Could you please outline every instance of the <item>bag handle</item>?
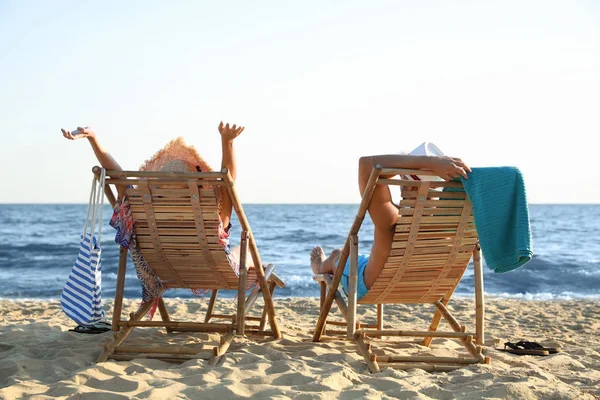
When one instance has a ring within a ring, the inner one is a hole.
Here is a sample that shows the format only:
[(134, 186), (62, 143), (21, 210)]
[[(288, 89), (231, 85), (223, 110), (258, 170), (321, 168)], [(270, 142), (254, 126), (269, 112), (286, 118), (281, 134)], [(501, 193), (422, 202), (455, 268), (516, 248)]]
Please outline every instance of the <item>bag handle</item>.
[[(98, 235), (97, 242), (100, 243), (101, 236), (102, 214), (104, 199), (104, 192), (106, 171), (104, 168), (100, 168), (100, 176), (99, 180), (94, 176), (91, 189), (86, 218), (82, 235), (84, 239), (89, 225), (90, 225), (90, 233), (93, 237), (96, 227), (96, 220), (98, 217)], [(91, 219), (89, 218), (91, 213)]]

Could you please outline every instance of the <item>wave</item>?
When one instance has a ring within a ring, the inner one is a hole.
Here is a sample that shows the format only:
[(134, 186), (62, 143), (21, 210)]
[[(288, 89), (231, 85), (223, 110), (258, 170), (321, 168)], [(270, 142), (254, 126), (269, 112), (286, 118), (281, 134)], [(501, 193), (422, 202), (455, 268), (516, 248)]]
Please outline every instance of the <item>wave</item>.
[[(485, 292), (485, 296), (489, 298), (493, 298), (512, 299), (528, 301), (539, 301), (562, 300), (574, 300), (578, 299), (585, 300), (593, 300), (600, 299), (600, 294), (583, 294), (570, 292), (554, 293), (491, 293)], [(473, 295), (461, 294), (457, 293), (455, 297), (473, 297)]]

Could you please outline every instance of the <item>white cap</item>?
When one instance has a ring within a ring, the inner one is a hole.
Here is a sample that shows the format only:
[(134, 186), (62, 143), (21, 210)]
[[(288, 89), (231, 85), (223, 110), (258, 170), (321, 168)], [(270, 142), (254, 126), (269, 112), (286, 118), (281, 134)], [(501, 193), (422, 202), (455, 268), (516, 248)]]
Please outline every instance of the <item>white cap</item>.
[(430, 142), (424, 142), (408, 154), (410, 155), (417, 155), (438, 156), (443, 156), (444, 154), (436, 145)]
[[(444, 156), (444, 153), (434, 144), (428, 141), (424, 142), (409, 153), (409, 155), (415, 155), (438, 156)], [(422, 175), (418, 176), (407, 176), (407, 178), (412, 180), (433, 181), (438, 181), (443, 180), (439, 177), (435, 176), (429, 176)]]

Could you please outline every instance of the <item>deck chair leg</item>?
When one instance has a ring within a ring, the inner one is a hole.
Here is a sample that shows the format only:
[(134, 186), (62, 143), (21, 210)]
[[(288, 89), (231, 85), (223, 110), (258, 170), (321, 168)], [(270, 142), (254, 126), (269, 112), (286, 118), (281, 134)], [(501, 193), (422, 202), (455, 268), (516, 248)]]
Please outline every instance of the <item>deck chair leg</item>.
[(239, 278), (238, 283), (238, 300), (236, 317), (237, 333), (239, 335), (245, 335), (245, 318), (246, 292), (248, 272), (247, 262), (249, 233), (247, 231), (243, 231), (241, 236), (240, 253)]
[[(99, 356), (96, 362), (104, 362), (113, 354), (115, 350), (129, 335), (133, 331), (134, 327), (125, 325), (126, 326), (121, 326), (119, 333), (115, 332), (113, 341), (105, 344), (103, 353)], [(149, 301), (141, 306), (136, 313), (131, 313), (129, 321), (138, 321), (142, 319), (150, 309), (153, 305), (153, 301)]]
[[(159, 300), (158, 304), (158, 308), (161, 318), (163, 322), (171, 322), (166, 306), (162, 297)], [(168, 333), (172, 333), (173, 329), (169, 327), (166, 327), (167, 334)]]
[[(320, 287), (320, 310), (322, 310), (324, 305), (327, 294), (327, 287), (326, 283), (321, 281), (320, 283), (319, 281)], [(322, 335), (325, 333), (327, 324), (327, 318), (325, 318), (325, 321), (321, 332), (320, 335)]]
[(236, 333), (231, 332), (226, 334), (221, 337), (219, 346), (213, 348), (213, 357), (209, 360), (208, 364), (212, 366), (216, 365), (224, 355), (230, 346)]
[[(440, 311), (444, 318), (455, 332), (465, 332), (466, 328), (458, 322), (442, 302), (438, 300), (435, 304), (436, 308)], [(474, 345), (472, 341), (473, 336), (469, 336), (460, 339), (462, 343), (469, 353), (474, 357), (483, 362), (487, 359), (482, 353), (482, 349), (481, 346)]]
[[(267, 311), (266, 307), (263, 307), (263, 310), (261, 319), (259, 327), (259, 331), (263, 331), (265, 327), (267, 319)], [(276, 286), (276, 282), (272, 281), (269, 284), (269, 289), (272, 297), (273, 297)]]
[[(318, 342), (325, 330), (326, 321), (331, 309), (333, 302), (336, 298), (337, 287), (341, 279), (342, 272), (342, 268), (338, 268), (335, 273), (333, 280), (336, 284), (334, 289), (329, 289), (327, 292), (327, 296), (321, 307), (318, 321), (313, 334), (312, 342)], [(344, 315), (345, 319), (346, 317), (345, 313)]]
[(121, 246), (119, 254), (119, 261), (116, 287), (114, 307), (113, 313), (112, 330), (115, 332), (119, 330), (119, 324), (121, 316), (124, 291), (126, 268), (128, 249)]
[[(375, 165), (372, 170), (364, 190), (360, 206), (350, 231), (350, 235), (356, 235), (358, 232), (366, 215), (367, 211), (377, 184), (377, 181), (382, 170), (381, 165)], [(336, 295), (343, 271), (343, 268), (337, 268), (334, 274), (330, 290), (322, 306), (312, 339), (313, 342), (318, 342), (322, 334), (324, 325), (331, 308)], [(345, 265), (350, 251), (349, 237), (344, 244), (338, 265)]]
[(484, 301), (484, 296), (483, 279), (481, 257), (481, 250), (479, 244), (477, 244), (473, 253), (474, 271), (475, 291), (476, 313), (476, 344), (480, 345), (484, 345), (484, 316), (485, 312)]
[[(377, 330), (381, 331), (382, 329), (383, 331), (383, 304), (377, 304)], [(372, 337), (379, 338), (383, 338), (383, 336), (381, 335), (372, 335)]]
[(268, 291), (268, 285), (263, 266), (254, 238), (249, 227), (249, 225), (238, 197), (236, 188), (231, 177), (228, 173), (227, 169), (223, 169), (224, 176), (224, 180), (227, 184), (223, 186), (228, 193), (232, 203), (232, 206), (238, 216), (242, 230), (249, 232), (249, 250), (254, 264), (258, 282), (262, 291), (263, 297), (265, 301), (265, 306), (267, 309), (270, 326), (275, 338), (281, 338), (282, 336), (278, 325), (274, 306), (271, 295)]
[(372, 353), (370, 349), (370, 345), (366, 343), (364, 339), (366, 335), (362, 334), (355, 334), (354, 338), (356, 342), (360, 352), (363, 356), (371, 373), (375, 373), (380, 371), (375, 354)]
[[(262, 293), (262, 288), (257, 282), (253, 286), (251, 291), (246, 300), (245, 310), (246, 316), (250, 310), (253, 306), (256, 301)], [(273, 272), (275, 267), (270, 263), (265, 269), (267, 279)], [(266, 307), (266, 301), (265, 303), (265, 309)]]
[[(269, 264), (265, 267), (261, 266), (260, 268), (256, 266), (256, 261), (253, 256), (253, 260), (255, 264), (255, 268), (257, 275), (257, 282), (251, 292), (246, 301), (246, 309), (245, 313), (247, 314), (249, 310), (257, 299), (261, 293), (264, 300), (264, 306), (267, 311), (267, 315), (270, 327), (274, 338), (280, 339), (282, 335), (276, 320), (275, 311), (273, 300), (267, 281), (273, 272), (275, 267), (271, 264)], [(252, 245), (252, 239), (250, 238), (250, 245)], [(262, 270), (262, 274), (258, 271)]]
[[(350, 312), (347, 305), (339, 291), (335, 289), (334, 299), (339, 310), (346, 322), (347, 327), (350, 324), (349, 317)], [(328, 297), (329, 293), (327, 292), (333, 290), (333, 286), (332, 279), (329, 275), (324, 275), (323, 277), (324, 281), (320, 282), (325, 285), (327, 293), (326, 294)], [(325, 322), (323, 325), (323, 330), (319, 336), (319, 337), (327, 332), (324, 328), (326, 325), (327, 318), (325, 318)], [(355, 322), (353, 325), (354, 327), (354, 331), (359, 327), (359, 323)], [(351, 339), (355, 338), (353, 336)]]
[[(246, 315), (261, 294), (264, 301), (264, 306), (271, 330), (273, 338), (280, 339), (282, 336), (275, 318), (274, 312), (273, 297), (268, 283), (263, 287), (260, 283), (261, 280), (259, 276), (256, 283), (246, 301)], [(274, 265), (270, 264), (263, 268), (265, 283), (274, 271)]]
[[(353, 339), (356, 328), (357, 295), (358, 271), (358, 235), (350, 235), (350, 267), (349, 284), (347, 320), (347, 339)], [(343, 266), (338, 265), (338, 268), (343, 268)]]
[(212, 318), (214, 306), (219, 290), (215, 288), (212, 292), (211, 297), (209, 301), (208, 307), (205, 318), (205, 323), (209, 323), (210, 319)]
[[(442, 313), (436, 308), (436, 310), (432, 319), (432, 321), (428, 330), (432, 332), (435, 332), (439, 326), (440, 323), (442, 318)], [(433, 337), (425, 337), (421, 343), (421, 345), (428, 347), (430, 346), (431, 342), (433, 339)], [(448, 303), (448, 300), (442, 298), (441, 302), (445, 307)]]
[(267, 285), (264, 276), (261, 279), (259, 276), (259, 282), (261, 287), (262, 293), (264, 300), (270, 327), (273, 333), (275, 338), (280, 339), (282, 335), (277, 322), (273, 300), (272, 296), (271, 296)]

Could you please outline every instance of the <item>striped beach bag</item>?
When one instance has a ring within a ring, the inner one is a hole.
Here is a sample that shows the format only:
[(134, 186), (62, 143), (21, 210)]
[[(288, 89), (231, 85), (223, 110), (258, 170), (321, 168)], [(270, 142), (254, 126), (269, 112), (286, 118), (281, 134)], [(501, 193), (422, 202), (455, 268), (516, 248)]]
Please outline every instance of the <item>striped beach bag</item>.
[[(101, 175), (99, 183), (94, 176), (86, 218), (80, 244), (79, 252), (67, 281), (64, 287), (61, 298), (61, 306), (64, 313), (81, 326), (92, 325), (102, 320), (105, 314), (101, 302), (101, 249), (100, 245), (102, 213), (104, 194), (105, 169), (101, 169)], [(97, 237), (94, 235), (97, 229)]]

